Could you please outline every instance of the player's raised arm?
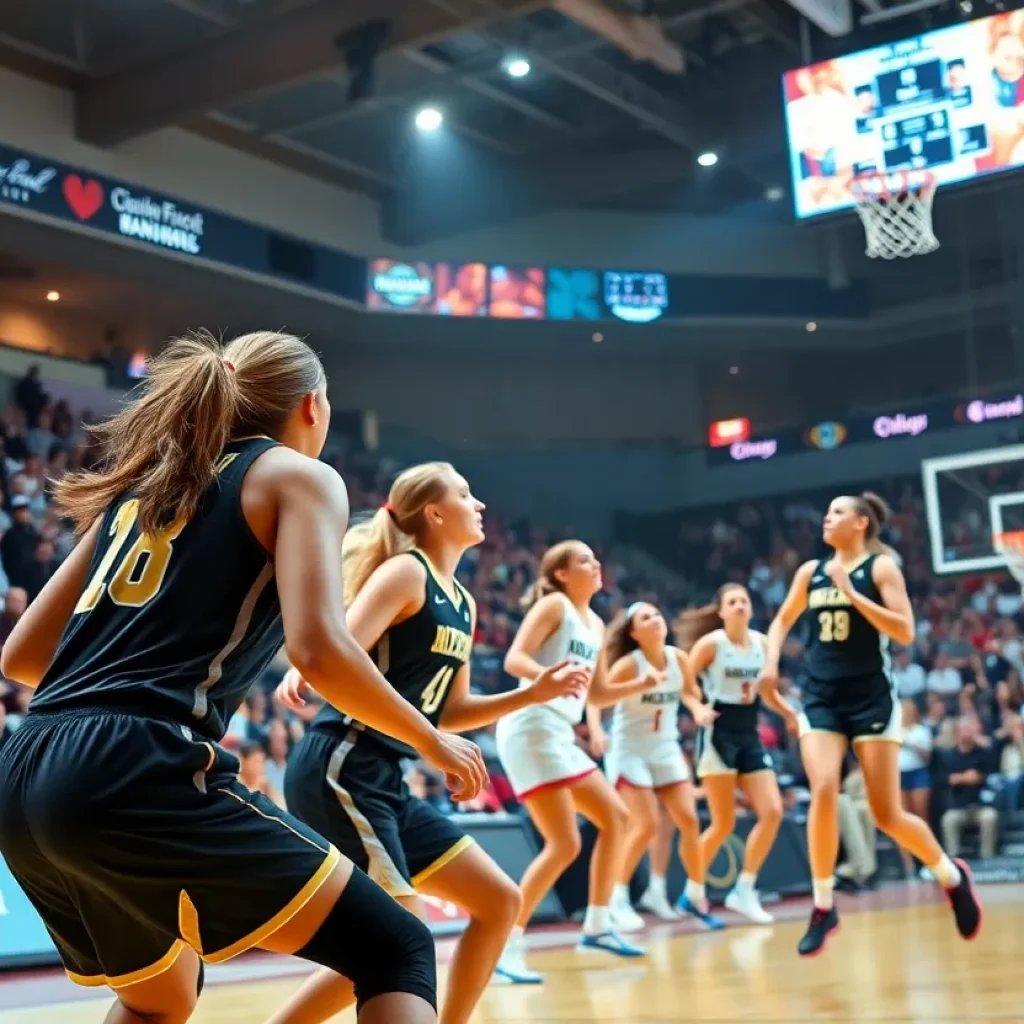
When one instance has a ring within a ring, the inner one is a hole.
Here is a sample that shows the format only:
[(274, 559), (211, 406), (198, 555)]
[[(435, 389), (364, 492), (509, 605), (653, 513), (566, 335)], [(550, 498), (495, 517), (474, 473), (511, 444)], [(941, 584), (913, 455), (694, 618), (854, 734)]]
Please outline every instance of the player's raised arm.
[(284, 624), (286, 652), (292, 665), (325, 699), (348, 715), (411, 746), (444, 772), (455, 775), (462, 782), (461, 797), (468, 798), (480, 790), (487, 776), (479, 750), (467, 741), (440, 733), (384, 679), (347, 627), (343, 599), (341, 544), (348, 521), (348, 497), (342, 479), (330, 467), (287, 451), (276, 450), (265, 455), (251, 472), (253, 486), (270, 490), (277, 516), (274, 550), (277, 582)]

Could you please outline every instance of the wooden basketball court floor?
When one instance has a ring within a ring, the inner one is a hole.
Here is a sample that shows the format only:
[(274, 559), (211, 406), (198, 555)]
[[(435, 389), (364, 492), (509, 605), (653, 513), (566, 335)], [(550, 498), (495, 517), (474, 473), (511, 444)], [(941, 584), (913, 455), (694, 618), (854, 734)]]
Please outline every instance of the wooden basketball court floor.
[[(794, 949), (807, 919), (807, 901), (791, 901), (774, 908), (778, 921), (769, 927), (744, 926), (727, 914), (730, 927), (718, 933), (694, 932), (691, 924), (652, 924), (643, 936), (650, 952), (647, 960), (630, 962), (573, 950), (576, 931), (564, 928), (536, 932), (531, 964), (546, 974), (545, 985), (525, 987), (491, 986), (476, 1014), (477, 1024), (583, 1022), (626, 1024), (677, 1021), (698, 1024), (809, 1024), (813, 1022), (855, 1022), (869, 1024), (977, 1024), (992, 1021), (1024, 1023), (1024, 885), (1007, 884), (982, 888), (986, 911), (983, 932), (973, 944), (957, 937), (948, 908), (930, 885), (913, 885), (850, 898), (839, 897), (843, 926), (820, 958), (799, 960)], [(197, 1024), (259, 1024), (297, 986), (306, 969), (292, 958), (248, 957), (208, 972), (209, 981), (193, 1020)], [(106, 992), (75, 988), (58, 972), (0, 975), (0, 1023), (9, 1024), (100, 1024), (110, 998)], [(452, 945), (442, 939), (438, 954), (445, 961)], [(353, 1011), (336, 1019), (353, 1024)]]

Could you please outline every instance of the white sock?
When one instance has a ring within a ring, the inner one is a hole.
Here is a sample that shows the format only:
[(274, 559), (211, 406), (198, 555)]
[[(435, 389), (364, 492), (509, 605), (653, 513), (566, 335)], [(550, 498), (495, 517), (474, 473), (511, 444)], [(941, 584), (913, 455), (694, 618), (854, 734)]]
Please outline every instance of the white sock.
[(735, 886), (735, 890), (742, 893), (754, 892), (756, 881), (756, 875), (750, 872), (744, 871), (739, 874)]
[(706, 898), (705, 885), (688, 879), (685, 888), (685, 893), (690, 902), (699, 908)]
[(611, 928), (611, 916), (609, 907), (588, 905), (583, 924), (583, 933), (590, 935), (598, 935), (609, 932)]
[(813, 902), (815, 907), (822, 910), (831, 910), (834, 902), (833, 897), (834, 879), (830, 877), (826, 879), (813, 879), (812, 883), (813, 887)]
[(941, 886), (948, 889), (955, 888), (961, 881), (961, 872), (948, 855), (943, 854), (939, 861), (928, 867)]
[(649, 894), (656, 897), (662, 896), (667, 898), (667, 892), (666, 877), (652, 874), (649, 881), (648, 890)]
[(518, 948), (525, 944), (524, 939), (525, 927), (517, 924), (513, 927), (506, 944), (508, 948)]
[(611, 902), (611, 906), (626, 906), (630, 905), (630, 897), (628, 885), (622, 884), (618, 884), (614, 886)]

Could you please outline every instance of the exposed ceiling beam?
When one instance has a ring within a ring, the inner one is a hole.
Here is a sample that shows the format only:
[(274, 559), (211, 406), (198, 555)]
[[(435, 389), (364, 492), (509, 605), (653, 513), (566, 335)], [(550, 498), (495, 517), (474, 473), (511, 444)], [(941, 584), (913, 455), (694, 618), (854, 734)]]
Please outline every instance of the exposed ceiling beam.
[(419, 0), (412, 4), (398, 0), (317, 0), (312, 4), (217, 37), (187, 54), (179, 54), (115, 74), (89, 84), (76, 98), (76, 132), (81, 139), (100, 146), (111, 146), (193, 115), (319, 75), (341, 62), (337, 38), (376, 20), (390, 23), (384, 51), (427, 45), (458, 31), (472, 31), (493, 20), (520, 15), (545, 6), (544, 0), (499, 0), (465, 20)]
[(224, 28), (229, 27), (232, 23), (230, 18), (206, 6), (199, 0), (161, 0), (166, 4), (209, 23)]
[[(263, 128), (265, 134), (301, 132), (367, 114), (376, 109), (407, 102), (428, 87), (431, 97), (440, 99), (484, 78), (494, 70), (494, 59), (489, 56), (481, 60), (471, 60), (436, 73), (435, 79), (419, 81), (411, 88), (403, 86), (389, 91), (381, 90), (365, 99), (300, 123), (276, 122)], [(506, 41), (515, 48), (524, 50), (534, 62), (586, 53), (607, 45), (606, 41), (568, 21), (565, 28), (555, 32), (546, 32), (531, 39), (521, 38)], [(719, 14), (749, 6), (755, 0), (716, 0), (706, 7), (696, 7), (664, 19), (663, 26), (668, 29), (699, 21), (711, 14)], [(574, 133), (586, 131), (560, 118)], [(406, 58), (420, 57), (412, 51), (406, 51)]]

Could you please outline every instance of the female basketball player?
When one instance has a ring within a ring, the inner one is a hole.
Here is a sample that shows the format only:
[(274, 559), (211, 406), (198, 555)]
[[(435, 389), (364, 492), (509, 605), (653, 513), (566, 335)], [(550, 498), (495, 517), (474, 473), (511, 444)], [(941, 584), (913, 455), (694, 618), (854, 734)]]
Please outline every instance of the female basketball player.
[(575, 743), (574, 726), (581, 721), (585, 702), (593, 709), (655, 687), (654, 676), (612, 688), (606, 682), (601, 654), (604, 626), (589, 604), (602, 586), (601, 567), (591, 548), (578, 540), (566, 540), (550, 548), (541, 559), (539, 578), (523, 598), (527, 613), (505, 658), (505, 670), (527, 686), (549, 666), (567, 658), (590, 673), (589, 691), (564, 697), (502, 717), (495, 730), (499, 756), (511, 785), (543, 838), (543, 847), (519, 881), (524, 899), (519, 921), (499, 964), (498, 972), (510, 980), (541, 980), (525, 966), (522, 932), (542, 899), (577, 856), (582, 845), (576, 815), (582, 812), (599, 830), (590, 865), (589, 901), (579, 943), (581, 949), (603, 950), (625, 957), (643, 956), (645, 951), (624, 941), (614, 930), (610, 907), (613, 888), (619, 877), (622, 847), (627, 825), (627, 809), (596, 765)]
[[(392, 687), (431, 721), (450, 732), (478, 728), (511, 711), (565, 695), (586, 686), (586, 675), (577, 667), (562, 664), (545, 669), (528, 688), (493, 697), (470, 694), (470, 656), (477, 612), (472, 598), (454, 577), (465, 551), (483, 541), (482, 504), (472, 495), (468, 483), (446, 462), (411, 467), (396, 478), (384, 509), (348, 532), (342, 549), (348, 624), (355, 641), (371, 653)], [(449, 1024), (465, 1024), (488, 982), (520, 909), (519, 889), (453, 820), (411, 794), (404, 781), (401, 761), (417, 756), (407, 745), (369, 729), (325, 705), (290, 759), (284, 787), (291, 811), (324, 834), (393, 895), (417, 909), (416, 889), (463, 907), (471, 919), (454, 953), (441, 1020)], [(319, 1024), (353, 1001), (351, 982), (329, 971), (315, 974), (273, 1024)], [(301, 706), (303, 682), (293, 671), (278, 688), (278, 697), (289, 707)]]
[(486, 776), (480, 752), (464, 740), (441, 733), (393, 690), (345, 628), (340, 546), (347, 523), (347, 494), (336, 472), (318, 462), (330, 415), (322, 366), (306, 345), (289, 335), (262, 333), (238, 338), (222, 349), (212, 338), (176, 341), (155, 362), (139, 396), (99, 429), (108, 454), (101, 469), (65, 477), (56, 496), (84, 536), (7, 638), (0, 661), (4, 675), (36, 689), (28, 717), (0, 755), (0, 844), (6, 861), (50, 930), (72, 981), (113, 987), (118, 997), (107, 1024), (179, 1024), (189, 1018), (202, 985), (201, 959), (218, 963), (254, 947), (295, 954), (350, 976), (359, 995), (361, 1022), (435, 1021), (435, 966), (430, 931), (312, 829), (237, 783), (238, 760), (217, 746), (228, 721), (283, 641), (291, 659), (328, 699), (366, 723), (407, 743), (443, 771), (463, 780), (462, 797), (478, 792)]
[(850, 743), (860, 762), (871, 813), (879, 828), (928, 866), (947, 892), (961, 937), (972, 940), (981, 928), (982, 912), (966, 863), (949, 859), (925, 822), (901, 808), (899, 767), (900, 709), (888, 671), (889, 637), (906, 646), (914, 640), (915, 623), (902, 572), (878, 537), (889, 510), (878, 496), (866, 493), (859, 497), (843, 496), (833, 500), (824, 519), (823, 538), (833, 550), (833, 557), (802, 564), (768, 633), (763, 682), (770, 688), (776, 685), (781, 646), (790, 629), (806, 609), (812, 613), (803, 709), (800, 719), (801, 754), (811, 789), (808, 835), (814, 902), (809, 928), (799, 945), (800, 955), (811, 956), (821, 952), (828, 937), (840, 927), (832, 892), (838, 841), (837, 803), (842, 763)]
[(687, 883), (680, 907), (712, 928), (722, 928), (722, 923), (710, 914), (704, 886), (705, 863), (701, 856), (700, 830), (692, 784), (679, 742), (678, 713), (680, 701), (685, 702), (698, 725), (709, 725), (715, 716), (711, 708), (701, 702), (699, 691), (683, 693), (685, 654), (665, 642), (668, 631), (664, 617), (654, 605), (639, 601), (618, 615), (607, 628), (604, 653), (610, 668), (608, 684), (619, 685), (654, 675), (659, 680), (655, 688), (632, 695), (615, 704), (605, 765), (609, 781), (616, 786), (629, 812), (629, 828), (624, 845), (619, 883), (614, 891), (612, 907), (616, 924), (623, 932), (642, 929), (644, 922), (629, 904), (629, 882), (657, 828), (658, 803), (665, 807), (679, 831), (679, 857), (686, 869)]
[[(701, 855), (706, 866), (712, 864), (722, 845), (733, 833), (735, 825), (735, 789), (740, 787), (758, 820), (746, 839), (743, 868), (732, 891), (726, 896), (725, 907), (757, 923), (772, 923), (773, 917), (761, 906), (755, 887), (758, 873), (772, 847), (782, 819), (783, 807), (776, 776), (758, 735), (758, 681), (765, 664), (765, 636), (749, 629), (752, 607), (748, 591), (738, 583), (721, 586), (712, 605), (682, 614), (682, 628), (688, 648), (687, 688), (699, 692), (696, 680), (702, 679), (704, 695), (714, 713), (710, 721), (700, 722), (696, 771), (706, 794), (711, 818), (710, 826), (701, 837)], [(766, 702), (784, 718), (792, 731), (796, 733), (796, 714), (771, 688), (766, 695)]]

